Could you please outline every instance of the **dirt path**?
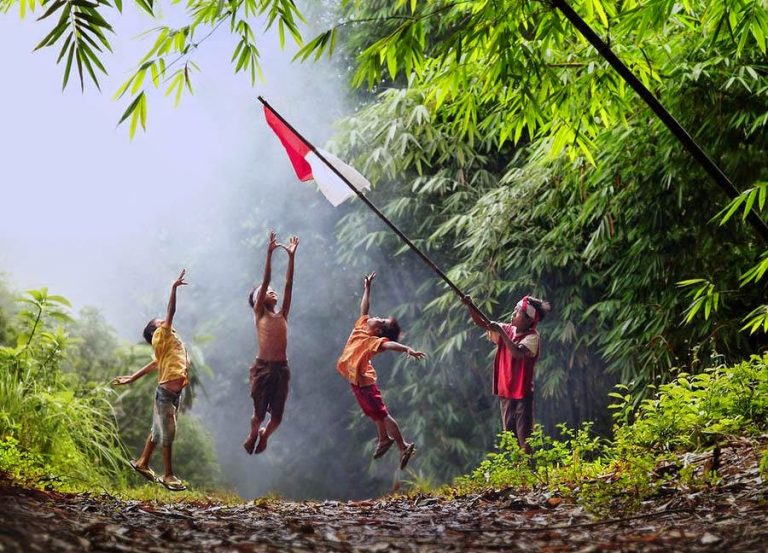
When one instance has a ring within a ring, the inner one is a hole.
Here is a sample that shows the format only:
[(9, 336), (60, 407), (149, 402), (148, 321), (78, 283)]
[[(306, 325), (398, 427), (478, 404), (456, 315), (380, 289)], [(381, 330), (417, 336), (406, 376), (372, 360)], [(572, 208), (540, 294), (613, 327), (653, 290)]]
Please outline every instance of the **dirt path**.
[[(0, 552), (65, 551), (332, 551), (355, 552), (420, 551), (438, 552), (451, 551), (677, 551), (768, 552), (768, 484), (761, 478), (753, 462), (728, 473), (728, 468), (717, 487), (695, 492), (676, 490), (645, 503), (642, 512), (623, 517), (620, 512), (598, 521), (579, 506), (535, 492), (519, 497), (508, 491), (496, 491), (450, 500), (422, 496), (415, 498), (398, 497), (358, 502), (312, 502), (260, 501), (234, 506), (182, 504), (163, 505), (134, 501), (121, 501), (105, 495), (65, 495), (20, 489), (9, 484), (0, 485)], [(739, 460), (739, 451), (729, 454)]]

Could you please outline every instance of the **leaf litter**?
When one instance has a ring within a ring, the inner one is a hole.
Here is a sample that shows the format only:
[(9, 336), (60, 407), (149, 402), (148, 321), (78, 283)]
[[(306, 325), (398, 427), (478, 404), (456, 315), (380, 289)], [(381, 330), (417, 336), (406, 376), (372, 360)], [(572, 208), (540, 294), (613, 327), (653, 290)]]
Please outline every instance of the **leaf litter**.
[(237, 505), (155, 502), (119, 499), (107, 494), (66, 494), (25, 489), (0, 479), (0, 552), (103, 551), (126, 552), (197, 551), (247, 552), (318, 551), (376, 553), (411, 551), (507, 551), (578, 552), (626, 551), (747, 552), (768, 550), (768, 483), (758, 474), (758, 447), (744, 439), (722, 448), (718, 483), (696, 490), (674, 485), (642, 505), (642, 511), (629, 513), (616, 511), (598, 518), (573, 500), (544, 490), (493, 489), (452, 498), (423, 495), (395, 495), (363, 501), (315, 501), (257, 500)]

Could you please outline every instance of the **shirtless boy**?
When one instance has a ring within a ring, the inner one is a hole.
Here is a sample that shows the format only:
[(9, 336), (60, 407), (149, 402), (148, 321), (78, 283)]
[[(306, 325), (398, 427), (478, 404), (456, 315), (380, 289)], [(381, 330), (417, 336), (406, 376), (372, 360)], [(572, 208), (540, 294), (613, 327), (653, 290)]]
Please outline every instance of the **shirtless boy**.
[[(249, 294), (249, 303), (253, 310), (258, 343), (258, 353), (256, 361), (250, 369), (250, 385), (254, 408), (249, 436), (242, 445), (248, 454), (261, 453), (266, 449), (269, 438), (281, 423), (289, 388), (290, 372), (287, 361), (287, 320), (291, 303), (294, 267), (294, 257), (299, 241), (298, 237), (291, 237), (288, 245), (278, 244), (275, 232), (270, 232), (269, 236), (266, 261), (262, 283)], [(289, 256), (287, 268), (285, 289), (282, 307), (277, 311), (278, 294), (270, 286), (272, 253), (279, 247), (285, 248)], [(264, 428), (260, 426), (270, 412), (270, 420)]]

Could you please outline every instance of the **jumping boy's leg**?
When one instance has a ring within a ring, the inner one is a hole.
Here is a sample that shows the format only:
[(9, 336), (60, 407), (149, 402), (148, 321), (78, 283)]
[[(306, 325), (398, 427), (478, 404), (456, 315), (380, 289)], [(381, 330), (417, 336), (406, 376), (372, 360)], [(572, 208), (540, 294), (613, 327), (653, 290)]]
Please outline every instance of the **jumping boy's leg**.
[(401, 451), (405, 450), (410, 444), (404, 441), (402, 436), (398, 425), (395, 419), (391, 415), (387, 415), (382, 421), (385, 427), (387, 435), (394, 439), (398, 447)]
[(259, 431), (262, 421), (254, 411), (254, 415), (250, 419), (251, 429), (249, 435), (243, 444), (245, 450), (248, 454), (252, 454), (254, 451), (254, 447), (258, 438)]
[(145, 469), (149, 467), (149, 462), (150, 460), (156, 445), (152, 438), (151, 432), (146, 441), (142, 452), (137, 460), (136, 465), (141, 468)]
[(380, 420), (375, 420), (374, 422), (376, 426), (378, 435), (378, 440), (379, 444), (389, 443), (393, 438), (390, 437), (387, 431), (385, 421), (387, 419), (382, 419)]
[(258, 445), (254, 451), (254, 455), (262, 452), (266, 449), (268, 441), (269, 436), (277, 429), (280, 424), (282, 420), (282, 416), (276, 417), (274, 413), (270, 416), (270, 420), (262, 432), (259, 441)]
[(259, 441), (254, 451), (254, 455), (262, 452), (266, 449), (269, 437), (278, 427), (282, 421), (285, 405), (288, 397), (290, 377), (290, 371), (287, 365), (271, 366), (269, 384), (265, 389), (265, 399), (270, 415), (270, 419), (267, 425), (260, 433)]
[(165, 469), (165, 477), (174, 477), (172, 462), (172, 446), (168, 445), (169, 446), (162, 446), (161, 450)]
[(374, 459), (378, 459), (384, 456), (391, 447), (395, 440), (389, 436), (386, 427), (385, 419), (373, 420), (377, 428), (378, 438), (377, 446), (373, 456)]
[(400, 461), (400, 469), (404, 470), (407, 464), (416, 448), (413, 442), (409, 443), (403, 439), (396, 421), (391, 415), (387, 415), (387, 418), (383, 419), (387, 432), (396, 442), (401, 452)]

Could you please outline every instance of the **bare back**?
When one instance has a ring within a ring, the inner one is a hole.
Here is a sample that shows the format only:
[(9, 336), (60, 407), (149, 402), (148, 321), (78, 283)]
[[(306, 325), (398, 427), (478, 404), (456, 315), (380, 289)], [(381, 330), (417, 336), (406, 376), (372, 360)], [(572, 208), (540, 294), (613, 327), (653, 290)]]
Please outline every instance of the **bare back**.
[(259, 317), (255, 314), (255, 323), (259, 349), (258, 354), (258, 358), (266, 361), (286, 361), (287, 357), (286, 353), (287, 347), (287, 322), (282, 312), (274, 313), (266, 311)]

